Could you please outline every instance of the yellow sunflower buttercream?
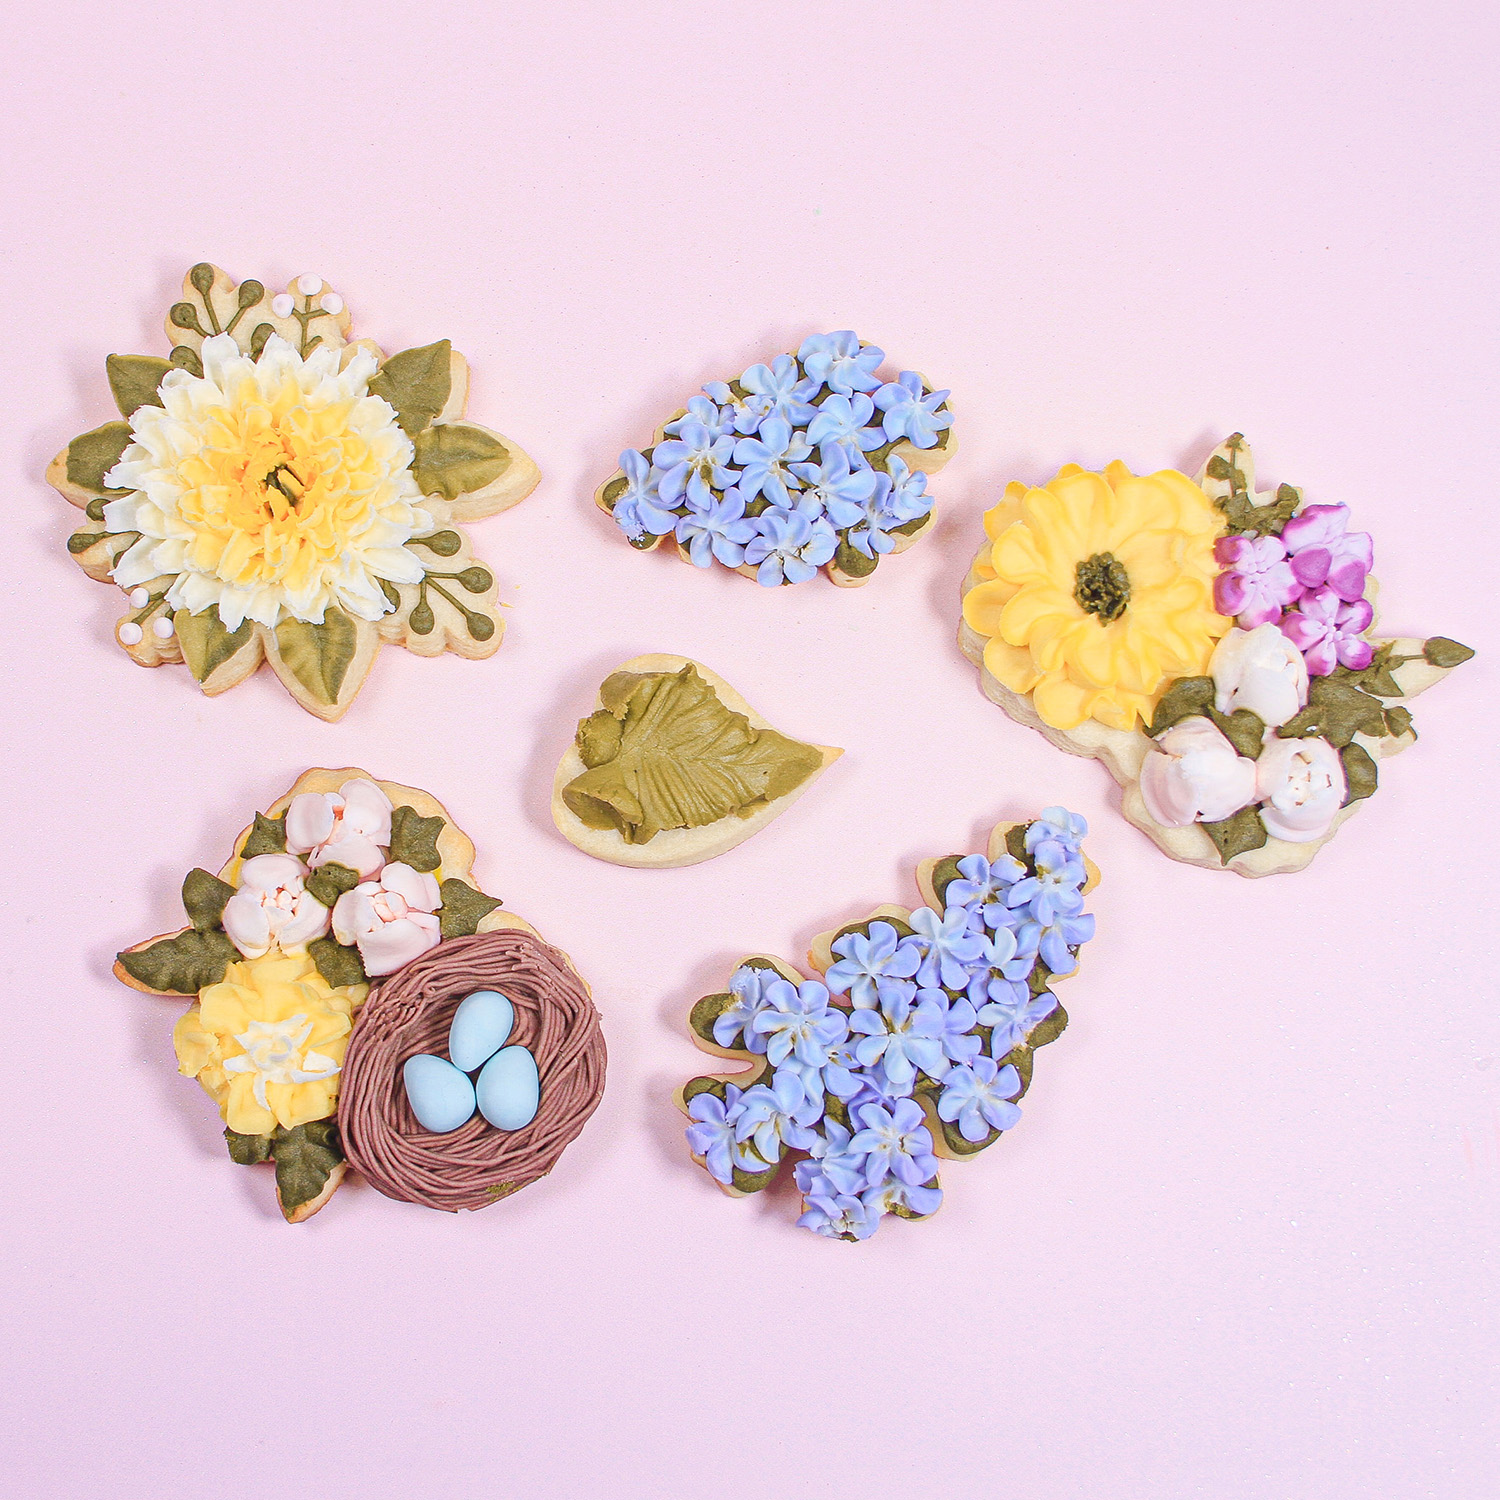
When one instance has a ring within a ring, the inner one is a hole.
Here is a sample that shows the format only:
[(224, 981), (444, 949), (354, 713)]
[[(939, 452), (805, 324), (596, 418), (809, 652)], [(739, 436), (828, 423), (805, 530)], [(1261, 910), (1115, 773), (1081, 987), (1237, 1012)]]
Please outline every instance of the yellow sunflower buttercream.
[(355, 1003), (362, 997), (362, 987), (335, 989), (326, 982), (307, 955), (288, 957), (275, 950), (267, 957), (229, 965), (223, 982), (205, 987), (174, 1029), (173, 1038), (181, 1074), (194, 1077), (216, 1103), (227, 1126), (237, 1133), (263, 1136), (279, 1125), (287, 1129), (332, 1115)]
[(1170, 680), (1205, 674), (1214, 645), (1234, 624), (1213, 607), (1214, 547), (1224, 519), (1194, 481), (1172, 469), (1137, 477), (1118, 460), (1099, 474), (1069, 464), (1040, 489), (1013, 482), (984, 520), (990, 545), (974, 566), (979, 581), (964, 596), (964, 621), (986, 640), (983, 665), (1006, 689), (1028, 695), (1045, 724), (1066, 731), (1092, 718), (1112, 728), (1128, 730), (1149, 718)]

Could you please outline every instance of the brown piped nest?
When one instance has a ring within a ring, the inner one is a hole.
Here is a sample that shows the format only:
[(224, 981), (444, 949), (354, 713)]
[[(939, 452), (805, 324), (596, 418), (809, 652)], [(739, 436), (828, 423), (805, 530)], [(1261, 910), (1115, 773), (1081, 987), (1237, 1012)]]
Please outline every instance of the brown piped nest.
[[(448, 1211), (482, 1208), (544, 1176), (583, 1127), (602, 1096), (607, 1058), (598, 1014), (585, 985), (560, 953), (526, 930), (509, 929), (448, 940), (375, 985), (358, 1014), (345, 1059), (339, 1092), (338, 1127), (349, 1162), (386, 1196)], [(446, 1057), (450, 1024), (457, 1006), (470, 992), (497, 989), (513, 1002), (514, 1024), (508, 1043), (528, 1047), (539, 1066), (540, 1098), (537, 1116), (520, 1131), (498, 1131), (478, 1113), (453, 1133), (435, 1134), (423, 1129), (409, 1107), (402, 1078), (403, 1063), (422, 1052)]]

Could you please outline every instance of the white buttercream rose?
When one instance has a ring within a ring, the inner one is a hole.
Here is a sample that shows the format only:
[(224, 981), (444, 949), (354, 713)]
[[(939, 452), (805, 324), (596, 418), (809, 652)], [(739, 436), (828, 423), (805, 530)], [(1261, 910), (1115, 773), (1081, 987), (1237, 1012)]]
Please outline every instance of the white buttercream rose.
[(1309, 679), (1305, 660), (1299, 648), (1274, 624), (1263, 624), (1250, 631), (1232, 629), (1216, 646), (1210, 664), (1218, 711), (1227, 715), (1244, 708), (1253, 712), (1269, 727), (1279, 727), (1297, 714), (1307, 704)]
[(364, 778), (350, 778), (336, 792), (298, 794), (288, 806), (285, 825), (288, 850), (305, 856), (309, 868), (335, 863), (348, 867), (364, 878), (377, 874), (385, 861), (380, 847), (390, 845), (392, 803), (376, 783)]
[(442, 901), (438, 882), (432, 874), (418, 872), (401, 862), (387, 864), (376, 879), (364, 882), (340, 896), (332, 911), (333, 934), (340, 943), (357, 945), (367, 974), (371, 977), (392, 973), (439, 943), (441, 935), (437, 910)]
[(1310, 842), (1325, 835), (1344, 802), (1348, 786), (1340, 754), (1328, 741), (1320, 738), (1272, 738), (1268, 742), (1257, 762), (1257, 798), (1262, 801), (1261, 818), (1271, 836), (1293, 843)]
[(1180, 721), (1157, 738), (1154, 750), (1147, 755), (1140, 772), (1140, 789), (1148, 812), (1155, 821), (1165, 827), (1185, 827), (1196, 821), (1214, 822), (1226, 818), (1256, 799), (1256, 762), (1240, 755), (1222, 733), (1209, 719), (1197, 715)]
[(224, 929), (241, 953), (248, 958), (260, 958), (274, 945), (291, 954), (329, 930), (330, 910), (305, 889), (306, 868), (294, 855), (270, 853), (249, 858), (240, 867), (238, 887), (225, 906), (222, 918)]

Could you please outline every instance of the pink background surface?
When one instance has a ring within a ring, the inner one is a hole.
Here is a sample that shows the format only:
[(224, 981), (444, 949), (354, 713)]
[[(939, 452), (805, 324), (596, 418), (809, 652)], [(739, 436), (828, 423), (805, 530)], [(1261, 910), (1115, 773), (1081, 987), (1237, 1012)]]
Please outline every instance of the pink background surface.
[[(1493, 1239), (1500, 1198), (1500, 1040), (1495, 1025), (1494, 796), (1494, 302), (1491, 6), (1090, 6), (675, 5), (416, 8), (45, 3), (8, 20), (4, 400), (6, 864), (6, 1463), (18, 1496), (543, 1494), (1477, 1497), (1496, 1486)], [(102, 365), (109, 351), (166, 351), (159, 324), (185, 266), (202, 257), (274, 284), (316, 270), (387, 350), (450, 335), (475, 367), (470, 412), (524, 444), (546, 476), (522, 508), (473, 529), (513, 608), (503, 651), (485, 664), (386, 652), (347, 719), (329, 727), (300, 712), (268, 673), (211, 702), (177, 669), (138, 671), (110, 641), (120, 597), (82, 577), (62, 548), (73, 515), (39, 478), (69, 436), (112, 416)], [(553, 1176), (487, 1214), (449, 1218), (349, 1185), (305, 1228), (280, 1222), (267, 1175), (228, 1164), (209, 1102), (173, 1069), (173, 1003), (126, 992), (108, 974), (115, 949), (178, 922), (177, 885), (310, 764), (350, 765), (432, 790), (479, 844), (478, 877), (570, 953), (594, 986), (611, 1050), (607, 1097)], [(1233, 427), (1253, 441), (1265, 475), (1350, 504), (1375, 539), (1390, 631), (1457, 636), (1482, 656), (1415, 706), (1422, 739), (1308, 874), (1253, 883), (1171, 864), (1122, 820), (1105, 770), (1062, 755), (985, 703), (953, 642), (957, 590), (985, 509), (1009, 477), (1041, 482), (1063, 461), (1193, 467)], [(702, 1067), (683, 1018), (746, 951), (800, 955), (815, 932), (913, 894), (917, 859), (978, 845), (992, 822), (1062, 800), (1092, 820), (1100, 934), (1062, 994), (1074, 1024), (1040, 1059), (1021, 1127), (978, 1161), (945, 1167), (942, 1213), (855, 1248), (794, 1230), (792, 1193), (732, 1203), (688, 1161), (668, 1092)], [(834, 327), (852, 327), (954, 392), (959, 437), (935, 534), (855, 593), (818, 583), (780, 592), (629, 551), (588, 500), (594, 485), (695, 387)], [(632, 872), (586, 860), (554, 832), (547, 805), (552, 766), (611, 666), (650, 649), (705, 659), (782, 728), (849, 752), (795, 811), (722, 860), (684, 872)]]

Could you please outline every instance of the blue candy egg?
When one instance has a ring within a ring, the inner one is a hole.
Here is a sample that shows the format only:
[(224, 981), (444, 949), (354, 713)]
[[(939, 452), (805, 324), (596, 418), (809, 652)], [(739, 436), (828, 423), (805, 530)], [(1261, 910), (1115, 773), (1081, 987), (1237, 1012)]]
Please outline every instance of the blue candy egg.
[(403, 1080), (410, 1107), (421, 1125), (432, 1133), (448, 1133), (460, 1127), (473, 1116), (476, 1104), (476, 1090), (467, 1075), (444, 1059), (429, 1055), (416, 1055), (406, 1061), (403, 1068)]
[(478, 1069), (506, 1044), (513, 1027), (514, 1013), (511, 1001), (501, 993), (493, 990), (481, 990), (466, 997), (456, 1009), (449, 1032), (449, 1056), (454, 1066), (467, 1074)]
[(532, 1121), (539, 1107), (539, 1079), (537, 1065), (531, 1052), (523, 1046), (508, 1046), (496, 1053), (485, 1065), (479, 1076), (475, 1090), (480, 1112), (491, 1125), (503, 1130), (518, 1130)]

